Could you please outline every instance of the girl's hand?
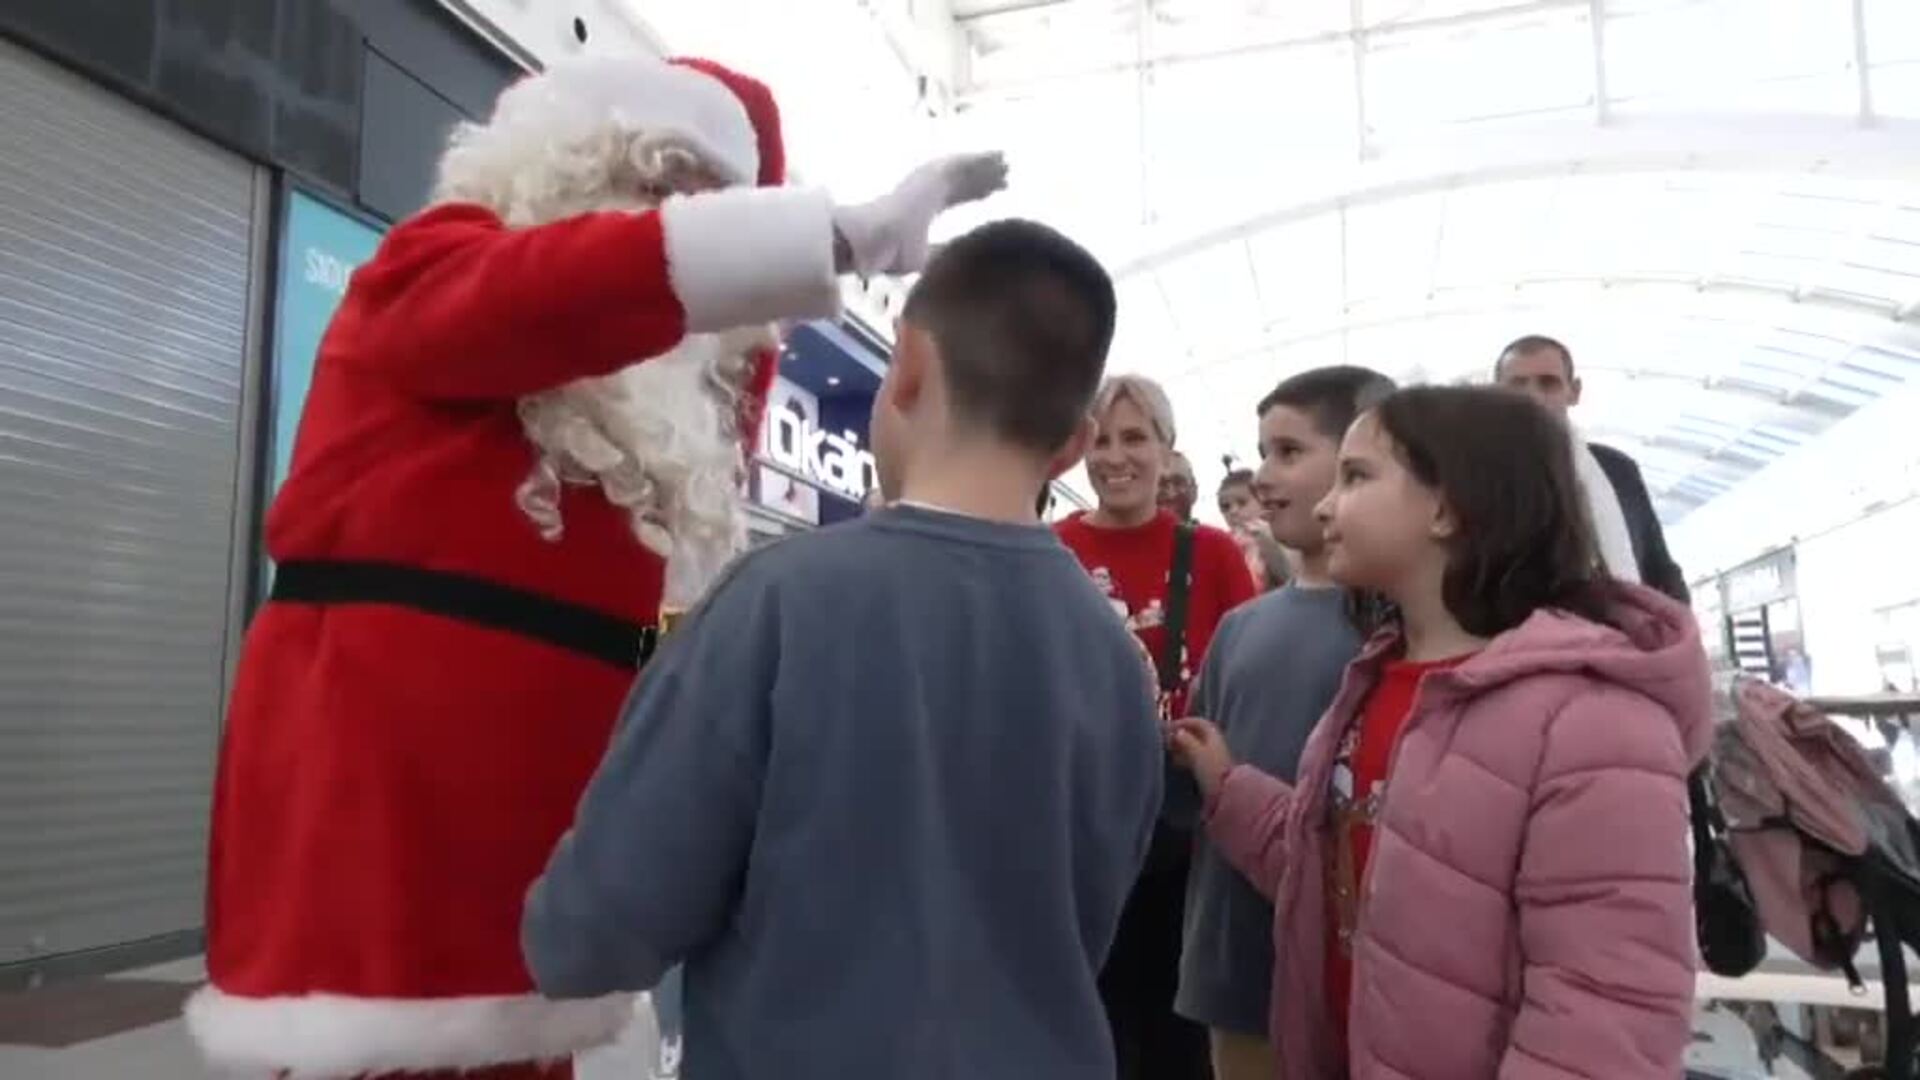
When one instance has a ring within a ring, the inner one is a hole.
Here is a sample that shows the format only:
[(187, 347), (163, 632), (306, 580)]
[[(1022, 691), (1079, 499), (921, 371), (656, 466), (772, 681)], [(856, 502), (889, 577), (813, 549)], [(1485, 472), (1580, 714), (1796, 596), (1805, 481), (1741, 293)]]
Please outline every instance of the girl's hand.
[(1176, 721), (1171, 725), (1168, 738), (1169, 746), (1176, 759), (1193, 774), (1203, 796), (1209, 803), (1216, 796), (1228, 773), (1236, 764), (1218, 727), (1206, 719), (1191, 717)]

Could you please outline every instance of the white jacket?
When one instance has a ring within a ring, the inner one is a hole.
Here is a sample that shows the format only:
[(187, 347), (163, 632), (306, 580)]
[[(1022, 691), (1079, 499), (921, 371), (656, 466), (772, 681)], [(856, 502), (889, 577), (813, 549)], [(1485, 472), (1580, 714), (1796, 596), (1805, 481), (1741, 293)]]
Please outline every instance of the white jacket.
[(1578, 429), (1569, 424), (1575, 468), (1587, 504), (1599, 554), (1606, 569), (1616, 579), (1638, 583), (1642, 578), (1632, 546), (1631, 535), (1616, 493), (1610, 480)]

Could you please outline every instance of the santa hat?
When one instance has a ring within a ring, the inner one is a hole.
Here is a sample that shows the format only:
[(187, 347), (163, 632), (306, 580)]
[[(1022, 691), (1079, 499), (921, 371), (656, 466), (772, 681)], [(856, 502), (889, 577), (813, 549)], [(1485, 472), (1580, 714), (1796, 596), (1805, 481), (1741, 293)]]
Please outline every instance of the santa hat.
[(708, 60), (683, 57), (670, 60), (669, 64), (697, 71), (721, 83), (739, 102), (751, 127), (754, 141), (752, 164), (743, 159), (736, 173), (740, 178), (755, 177), (758, 186), (779, 186), (785, 182), (786, 166), (780, 112), (771, 91), (764, 83)]
[(551, 135), (567, 139), (613, 128), (682, 140), (729, 183), (777, 186), (785, 181), (785, 158), (778, 107), (768, 86), (707, 59), (684, 58), (662, 61), (648, 57), (601, 57), (574, 58), (521, 81), (501, 95), (489, 126), (513, 128), (536, 124)]

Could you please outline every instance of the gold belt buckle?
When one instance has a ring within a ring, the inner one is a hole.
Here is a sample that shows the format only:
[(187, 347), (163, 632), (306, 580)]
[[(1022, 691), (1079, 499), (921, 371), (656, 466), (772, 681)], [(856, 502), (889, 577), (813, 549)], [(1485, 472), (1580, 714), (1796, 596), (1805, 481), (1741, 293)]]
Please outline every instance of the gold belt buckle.
[(663, 637), (671, 633), (674, 626), (685, 614), (685, 609), (672, 608), (663, 606), (660, 610), (658, 617), (659, 634)]

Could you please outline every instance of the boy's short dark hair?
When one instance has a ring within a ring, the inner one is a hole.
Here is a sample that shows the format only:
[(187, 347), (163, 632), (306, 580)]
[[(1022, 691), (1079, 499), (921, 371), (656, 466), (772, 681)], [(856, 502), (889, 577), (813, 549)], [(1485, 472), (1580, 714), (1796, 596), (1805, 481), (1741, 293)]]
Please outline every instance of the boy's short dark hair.
[(1394, 392), (1396, 386), (1393, 380), (1372, 369), (1355, 365), (1337, 365), (1308, 370), (1284, 380), (1259, 403), (1257, 414), (1262, 417), (1276, 406), (1285, 406), (1310, 415), (1318, 432), (1338, 442), (1357, 417)]
[(1090, 253), (1057, 231), (1029, 220), (1003, 220), (979, 227), (946, 245), (932, 260), (907, 299), (902, 320), (930, 334), (939, 349), (956, 418), (1036, 453), (1050, 454), (1065, 444), (1083, 421), (1101, 381), (1115, 326), (1116, 296), (1110, 276)]
[(1245, 487), (1251, 490), (1256, 482), (1253, 470), (1242, 467), (1230, 469), (1219, 484), (1218, 490), (1223, 492), (1234, 487)]
[(1562, 363), (1566, 380), (1571, 383), (1575, 376), (1574, 362), (1568, 347), (1556, 339), (1543, 335), (1526, 335), (1515, 340), (1506, 346), (1497, 357), (1495, 373), (1496, 382), (1503, 377), (1505, 363), (1510, 358), (1533, 355), (1544, 352), (1557, 353)]

